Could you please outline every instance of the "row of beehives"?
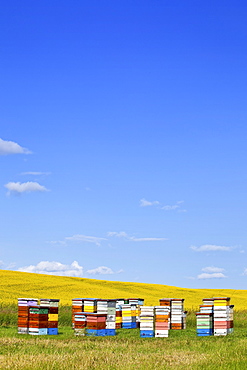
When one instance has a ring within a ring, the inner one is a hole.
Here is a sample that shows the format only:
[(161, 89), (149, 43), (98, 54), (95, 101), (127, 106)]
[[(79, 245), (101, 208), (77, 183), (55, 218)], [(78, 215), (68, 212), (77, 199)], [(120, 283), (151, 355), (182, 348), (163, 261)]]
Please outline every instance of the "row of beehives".
[(144, 300), (139, 298), (117, 299), (76, 298), (72, 300), (72, 324), (76, 335), (94, 335), (98, 336), (115, 335), (117, 329), (121, 328), (125, 329), (140, 328), (140, 337), (167, 337), (169, 329), (184, 329), (186, 326), (186, 312), (184, 312), (184, 299), (165, 298), (160, 300), (160, 306), (143, 306)]
[(18, 334), (45, 335), (58, 335), (58, 311), (59, 299), (46, 299), (24, 298), (18, 298)]
[[(167, 337), (170, 329), (186, 329), (186, 312), (184, 312), (184, 299), (164, 298), (159, 300), (160, 306), (143, 306), (144, 300), (139, 298), (121, 299), (108, 299), (78, 298), (72, 300), (72, 319), (74, 331), (76, 335), (94, 335), (98, 336), (115, 335), (118, 328), (128, 329), (139, 328), (141, 337)], [(54, 335), (58, 334), (58, 299), (44, 299), (18, 298), (18, 333), (22, 334), (25, 333), (36, 335)], [(226, 335), (233, 332), (233, 305), (230, 305), (230, 298), (229, 297), (217, 298), (203, 299), (203, 303), (200, 307), (200, 312), (196, 313), (197, 319), (197, 336), (220, 335)]]
[(233, 332), (233, 310), (234, 306), (230, 304), (230, 297), (218, 297), (214, 298), (203, 299), (203, 303), (200, 307), (200, 312), (196, 312), (197, 322), (197, 336), (208, 336), (212, 335), (219, 336), (223, 335), (224, 336)]

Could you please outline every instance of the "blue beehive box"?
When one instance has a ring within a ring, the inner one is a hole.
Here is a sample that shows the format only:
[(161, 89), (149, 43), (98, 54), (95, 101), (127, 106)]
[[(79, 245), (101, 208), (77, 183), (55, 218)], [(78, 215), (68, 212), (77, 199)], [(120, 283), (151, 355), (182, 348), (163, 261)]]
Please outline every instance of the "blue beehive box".
[(132, 328), (131, 324), (133, 324), (131, 322), (127, 323), (122, 322), (122, 328), (125, 329), (131, 329)]
[(203, 336), (207, 335), (210, 336), (208, 335), (213, 335), (213, 329), (197, 329), (197, 334), (198, 336), (202, 336), (203, 334)]
[(46, 334), (51, 335), (58, 335), (58, 328), (48, 328), (48, 333)]
[(101, 329), (97, 330), (98, 332), (98, 334), (96, 335), (101, 336), (105, 336), (106, 334), (106, 329)]
[(105, 329), (105, 335), (108, 336), (115, 336), (116, 334), (116, 330), (114, 329)]
[(38, 335), (47, 335), (48, 333), (48, 329), (46, 328), (40, 328), (38, 332)]
[(140, 337), (154, 337), (154, 331), (152, 330), (140, 330)]

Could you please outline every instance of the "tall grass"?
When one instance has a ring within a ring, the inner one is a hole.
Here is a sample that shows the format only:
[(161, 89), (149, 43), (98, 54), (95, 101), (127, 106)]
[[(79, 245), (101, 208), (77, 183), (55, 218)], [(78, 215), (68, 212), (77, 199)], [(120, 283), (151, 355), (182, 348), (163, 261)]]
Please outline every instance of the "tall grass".
[[(18, 307), (17, 304), (12, 304), (8, 305), (1, 303), (0, 306), (0, 327), (17, 326), (18, 311)], [(62, 326), (71, 326), (72, 310), (71, 306), (63, 306), (62, 304), (59, 308), (59, 325)]]

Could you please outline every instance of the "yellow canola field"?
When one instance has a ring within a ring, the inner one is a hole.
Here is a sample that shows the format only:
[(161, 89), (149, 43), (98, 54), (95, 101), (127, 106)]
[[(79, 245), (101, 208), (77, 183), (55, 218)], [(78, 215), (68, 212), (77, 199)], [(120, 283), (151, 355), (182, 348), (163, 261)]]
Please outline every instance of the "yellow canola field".
[(197, 310), (202, 301), (202, 298), (219, 297), (223, 297), (227, 296), (231, 298), (231, 304), (234, 304), (236, 310), (242, 310), (247, 308), (247, 290), (215, 289), (190, 289), (158, 284), (149, 284), (130, 282), (121, 282), (100, 280), (71, 277), (66, 277), (38, 274), (4, 270), (0, 270), (0, 304), (8, 304), (17, 303), (17, 298), (23, 297), (40, 298), (53, 298), (60, 299), (60, 304), (65, 305), (71, 305), (72, 298), (132, 298), (145, 298), (145, 305), (158, 305), (160, 298), (185, 298), (185, 309), (192, 309)]

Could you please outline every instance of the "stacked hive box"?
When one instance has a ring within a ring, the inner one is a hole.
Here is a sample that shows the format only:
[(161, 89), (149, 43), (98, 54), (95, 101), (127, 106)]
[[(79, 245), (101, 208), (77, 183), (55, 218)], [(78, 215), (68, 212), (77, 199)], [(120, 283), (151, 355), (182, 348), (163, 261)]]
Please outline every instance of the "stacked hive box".
[(186, 327), (186, 315), (187, 311), (184, 311), (184, 299), (174, 298), (163, 298), (159, 300), (160, 304), (160, 306), (163, 306), (170, 307), (170, 329), (177, 329), (175, 330), (181, 329), (185, 329)]
[(74, 298), (76, 299), (72, 299), (72, 327), (74, 327), (74, 315), (79, 312), (79, 313), (84, 311), (84, 299), (82, 298)]
[(214, 298), (203, 298), (202, 301), (203, 301), (203, 305), (208, 306), (213, 306), (214, 304)]
[(140, 298), (132, 298), (130, 299), (129, 300), (130, 304), (135, 304), (136, 306), (136, 327), (140, 328), (140, 314), (141, 312), (140, 307), (144, 305), (144, 299)]
[(97, 301), (97, 313), (103, 313), (107, 315), (106, 318), (106, 328), (105, 335), (115, 335), (116, 333), (116, 300), (111, 299), (107, 300), (106, 300), (101, 299)]
[(86, 325), (86, 335), (89, 336), (105, 336), (106, 334), (106, 314), (94, 313), (89, 313), (87, 312), (83, 314), (85, 314), (87, 322)]
[(213, 317), (214, 313), (214, 299), (212, 298), (205, 298), (202, 305), (200, 305), (200, 310), (197, 314), (196, 312), (197, 331), (197, 335), (200, 336), (209, 336), (214, 334), (214, 321)]
[(229, 333), (230, 325), (230, 319), (229, 321), (230, 315), (230, 311), (229, 306), (230, 300), (229, 296), (224, 298), (214, 298), (214, 335), (219, 336), (223, 335), (227, 335)]
[(200, 307), (200, 311), (196, 313), (196, 320), (197, 336), (208, 336), (213, 335), (213, 299), (212, 299), (207, 298), (203, 299), (203, 304), (198, 307)]
[(107, 311), (107, 306), (108, 308), (107, 300), (105, 299), (101, 299), (97, 300), (97, 313), (105, 313), (106, 315)]
[(28, 329), (29, 334), (34, 335), (47, 335), (48, 333), (48, 314), (49, 310), (47, 307), (37, 306), (30, 306), (29, 309), (29, 331)]
[(116, 303), (122, 307), (122, 328), (129, 329), (135, 328), (139, 327), (140, 319), (139, 317), (140, 313), (140, 308), (143, 304), (144, 303), (144, 299), (138, 298), (130, 298), (126, 299), (118, 299)]
[(169, 308), (169, 329), (171, 329), (171, 321), (170, 323), (171, 319), (170, 321), (171, 317), (171, 300), (173, 299), (169, 298), (163, 298), (159, 300), (160, 306)]
[(123, 304), (122, 307), (122, 328), (125, 329), (131, 329), (132, 327), (132, 322), (131, 309), (131, 305), (129, 304)]
[(197, 331), (197, 335), (200, 336), (208, 336), (213, 335), (213, 312), (197, 312), (196, 315)]
[(183, 329), (183, 324), (184, 306), (184, 299), (180, 299), (175, 298), (171, 299), (171, 329), (180, 330), (178, 329)]
[(154, 316), (155, 316), (154, 307), (152, 306), (141, 306), (140, 309), (141, 309), (140, 320), (140, 337), (154, 337), (155, 333)]
[(97, 312), (97, 300), (99, 299), (93, 298), (87, 298), (85, 299), (84, 300), (84, 312), (88, 312), (95, 313)]
[(116, 329), (120, 329), (122, 326), (122, 307), (121, 305), (117, 305), (116, 308)]
[(97, 311), (97, 303), (98, 299), (94, 298), (76, 298), (72, 299), (72, 326), (74, 329), (74, 317), (75, 313), (87, 312), (96, 313)]
[[(200, 329), (199, 327), (203, 320), (204, 317), (205, 324), (204, 326), (208, 325), (208, 332), (205, 331), (204, 335), (213, 335), (217, 336), (226, 335), (233, 332), (233, 305), (230, 305), (230, 297), (221, 297), (219, 298), (207, 298), (203, 299), (203, 305), (200, 306), (200, 311), (197, 315), (198, 327), (197, 325), (197, 332), (198, 336), (200, 332), (203, 334), (203, 332), (198, 330)], [(212, 319), (212, 325), (207, 323)]]
[(38, 302), (38, 299), (28, 298), (19, 298), (18, 301), (18, 333), (21, 334), (28, 334), (29, 324), (29, 307), (32, 306), (37, 306)]
[(137, 328), (137, 320), (138, 312), (137, 305), (135, 304), (130, 304), (131, 308), (131, 328)]
[(54, 335), (58, 334), (58, 309), (59, 299), (40, 299), (40, 301), (37, 299), (23, 298), (18, 298), (18, 333), (27, 333), (33, 335)]
[(116, 300), (107, 300), (107, 308), (106, 327), (106, 335), (110, 335), (111, 336), (116, 335)]
[(74, 334), (77, 335), (85, 335), (85, 330), (87, 322), (86, 316), (85, 313), (81, 312), (75, 312), (74, 315)]
[(168, 306), (155, 306), (155, 337), (168, 337), (170, 325), (170, 307)]
[(50, 335), (58, 335), (58, 314), (59, 300), (57, 299), (40, 299), (40, 306), (44, 307), (43, 308), (47, 307), (48, 309), (48, 329), (47, 334)]

